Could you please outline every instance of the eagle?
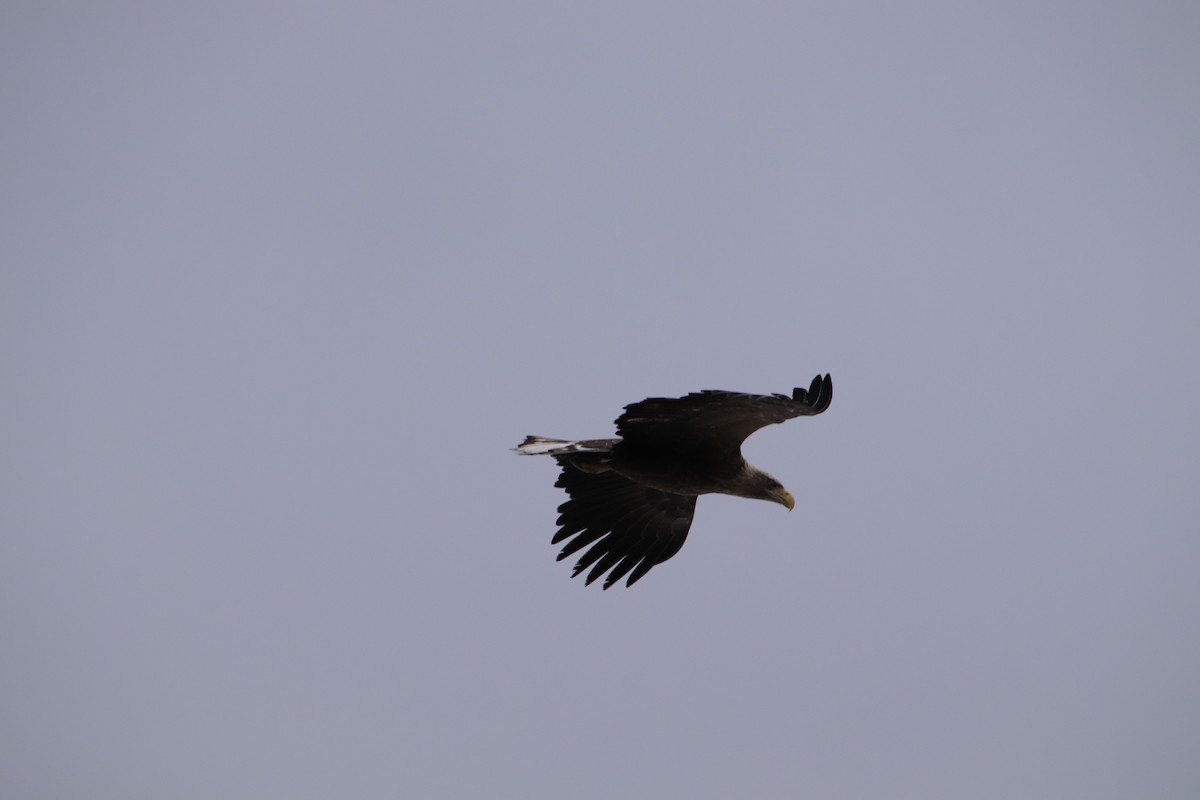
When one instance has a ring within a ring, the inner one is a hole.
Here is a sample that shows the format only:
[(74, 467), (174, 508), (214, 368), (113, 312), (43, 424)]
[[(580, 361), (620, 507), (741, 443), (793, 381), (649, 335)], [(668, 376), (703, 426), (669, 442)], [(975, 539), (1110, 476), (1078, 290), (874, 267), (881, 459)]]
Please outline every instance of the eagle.
[(746, 462), (741, 453), (741, 444), (758, 429), (797, 417), (817, 415), (829, 408), (833, 393), (829, 374), (815, 377), (808, 389), (795, 388), (790, 396), (783, 394), (760, 395), (708, 389), (676, 398), (650, 398), (627, 406), (615, 423), (619, 438), (572, 441), (529, 436), (513, 450), (524, 455), (554, 456), (562, 470), (555, 486), (564, 489), (570, 498), (558, 507), (560, 528), (551, 540), (553, 545), (568, 540), (557, 557), (560, 561), (588, 547), (575, 565), (572, 578), (588, 570), (585, 585), (608, 573), (602, 587), (606, 590), (628, 574), (626, 586), (632, 586), (655, 566), (673, 557), (683, 545), (693, 518), (698, 495), (716, 493), (776, 502), (792, 511), (796, 500), (776, 479)]

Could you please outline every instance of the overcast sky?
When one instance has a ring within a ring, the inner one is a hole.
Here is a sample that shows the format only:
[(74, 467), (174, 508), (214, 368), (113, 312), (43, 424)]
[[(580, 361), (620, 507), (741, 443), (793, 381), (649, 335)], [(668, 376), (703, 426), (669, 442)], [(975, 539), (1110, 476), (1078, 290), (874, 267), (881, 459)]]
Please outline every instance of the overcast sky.
[[(1200, 313), (1200, 7), (1190, 3), (1038, 2), (989, 3), (6, 3), (0, 15), (0, 786), (8, 798), (935, 798), (1192, 798), (1200, 796)], [(606, 437), (625, 403), (706, 388), (785, 393), (829, 371), (837, 387), (830, 411), (759, 432), (745, 454), (793, 491), (798, 507), (704, 496), (685, 548), (632, 589), (585, 587), (555, 555), (555, 463), (509, 452), (526, 435)]]

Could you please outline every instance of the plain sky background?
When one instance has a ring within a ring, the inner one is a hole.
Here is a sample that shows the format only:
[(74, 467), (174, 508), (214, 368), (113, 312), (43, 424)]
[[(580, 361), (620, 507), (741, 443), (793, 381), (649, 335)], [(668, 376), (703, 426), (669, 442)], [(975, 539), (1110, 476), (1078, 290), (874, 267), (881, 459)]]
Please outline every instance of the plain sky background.
[[(74, 3), (6, 2), (0, 16), (0, 788), (6, 798), (1018, 798), (1192, 798), (1200, 796), (1200, 264), (1200, 6), (1186, 2), (798, 3)], [(704, 388), (785, 392), (828, 370), (837, 387), (830, 411), (756, 434), (745, 452), (797, 495), (797, 507), (705, 496), (685, 548), (632, 589), (587, 587), (554, 558), (555, 464), (510, 453), (523, 436), (606, 437), (625, 403)]]

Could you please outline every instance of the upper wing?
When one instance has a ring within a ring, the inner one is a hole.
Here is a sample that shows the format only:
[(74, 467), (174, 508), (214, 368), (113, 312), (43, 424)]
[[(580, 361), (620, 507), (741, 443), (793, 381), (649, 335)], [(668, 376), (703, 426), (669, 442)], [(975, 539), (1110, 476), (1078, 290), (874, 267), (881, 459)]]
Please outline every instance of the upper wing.
[(588, 585), (611, 568), (602, 588), (608, 588), (630, 572), (626, 585), (630, 586), (646, 574), (651, 568), (676, 554), (684, 542), (692, 521), (696, 497), (664, 493), (626, 479), (614, 472), (586, 473), (565, 464), (556, 486), (566, 489), (571, 499), (559, 506), (558, 523), (561, 527), (551, 541), (556, 544), (573, 536), (557, 557), (561, 560), (587, 546), (592, 545), (575, 565), (572, 578), (592, 567), (586, 579)]
[(832, 383), (829, 375), (817, 375), (807, 391), (796, 387), (791, 397), (782, 394), (758, 395), (710, 390), (689, 394), (680, 398), (652, 398), (627, 406), (624, 413), (616, 421), (618, 434), (626, 441), (664, 441), (674, 439), (693, 441), (701, 438), (714, 439), (727, 446), (738, 447), (751, 434), (760, 428), (799, 416), (819, 414), (828, 408), (832, 398)]

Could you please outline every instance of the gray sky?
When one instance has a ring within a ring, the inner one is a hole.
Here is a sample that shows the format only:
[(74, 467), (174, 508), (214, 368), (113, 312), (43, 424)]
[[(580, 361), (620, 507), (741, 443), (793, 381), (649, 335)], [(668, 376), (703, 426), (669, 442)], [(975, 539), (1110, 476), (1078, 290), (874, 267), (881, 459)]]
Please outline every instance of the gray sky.
[[(403, 3), (8, 3), (0, 14), (0, 352), (5, 389), (0, 421), (0, 783), (7, 798), (731, 798), (1194, 798), (1200, 790), (1200, 540), (1198, 533), (1200, 226), (1200, 12), (1190, 3)], [(685, 548), (631, 590), (587, 588), (554, 559), (555, 465), (508, 452), (524, 435), (607, 436), (624, 403), (703, 388), (785, 392), (828, 370), (838, 387), (830, 412), (758, 433), (745, 452), (797, 495), (797, 507), (705, 496)]]

